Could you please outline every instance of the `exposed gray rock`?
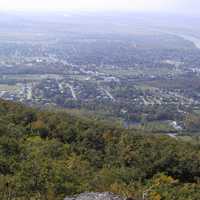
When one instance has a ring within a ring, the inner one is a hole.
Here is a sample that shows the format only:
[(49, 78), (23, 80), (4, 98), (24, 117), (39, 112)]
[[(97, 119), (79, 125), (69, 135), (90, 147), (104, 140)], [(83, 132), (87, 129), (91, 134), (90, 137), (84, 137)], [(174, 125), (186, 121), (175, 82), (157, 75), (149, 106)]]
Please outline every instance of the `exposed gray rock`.
[(103, 192), (105, 193), (83, 193), (74, 197), (71, 198), (67, 197), (63, 200), (126, 200), (118, 196), (108, 192)]

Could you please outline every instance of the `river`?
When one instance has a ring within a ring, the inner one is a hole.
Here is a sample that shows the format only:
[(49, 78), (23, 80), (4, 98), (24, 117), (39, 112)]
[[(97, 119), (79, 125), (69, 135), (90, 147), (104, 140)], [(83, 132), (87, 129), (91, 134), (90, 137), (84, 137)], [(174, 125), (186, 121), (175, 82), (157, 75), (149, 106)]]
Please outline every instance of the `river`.
[(200, 36), (198, 37), (196, 37), (188, 33), (182, 33), (179, 31), (180, 32), (176, 31), (178, 32), (172, 31), (163, 30), (155, 29), (151, 29), (158, 32), (172, 35), (180, 37), (188, 41), (192, 42), (195, 46), (196, 48), (200, 49)]
[(184, 39), (192, 42), (193, 43), (195, 43), (193, 44), (197, 47), (196, 48), (200, 49), (200, 38), (195, 37), (190, 35), (180, 34), (175, 34), (178, 36), (184, 38)]

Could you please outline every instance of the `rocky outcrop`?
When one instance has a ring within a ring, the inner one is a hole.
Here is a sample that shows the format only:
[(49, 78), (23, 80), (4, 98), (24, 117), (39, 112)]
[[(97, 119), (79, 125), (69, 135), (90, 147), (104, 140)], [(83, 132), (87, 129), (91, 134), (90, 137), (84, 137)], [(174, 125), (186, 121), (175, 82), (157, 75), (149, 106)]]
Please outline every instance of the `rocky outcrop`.
[(126, 200), (122, 198), (121, 197), (108, 192), (103, 192), (105, 193), (83, 193), (74, 197), (67, 197), (63, 200)]

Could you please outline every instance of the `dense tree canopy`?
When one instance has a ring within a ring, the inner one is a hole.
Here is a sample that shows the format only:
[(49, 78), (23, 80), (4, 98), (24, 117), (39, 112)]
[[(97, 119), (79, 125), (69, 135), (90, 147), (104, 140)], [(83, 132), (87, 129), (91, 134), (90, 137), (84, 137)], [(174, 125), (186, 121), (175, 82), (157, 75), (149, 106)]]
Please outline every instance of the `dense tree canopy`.
[(137, 130), (125, 129), (117, 125), (91, 119), (87, 117), (70, 114), (64, 111), (40, 111), (36, 109), (24, 107), (23, 105), (0, 100), (0, 199), (21, 200), (33, 199), (50, 200), (59, 200), (68, 195), (72, 195), (86, 191), (110, 191), (125, 196), (130, 196), (138, 198), (145, 194), (147, 199), (152, 200), (199, 200), (200, 194), (200, 186), (199, 182), (200, 174), (200, 147), (166, 136), (160, 135), (146, 134)]

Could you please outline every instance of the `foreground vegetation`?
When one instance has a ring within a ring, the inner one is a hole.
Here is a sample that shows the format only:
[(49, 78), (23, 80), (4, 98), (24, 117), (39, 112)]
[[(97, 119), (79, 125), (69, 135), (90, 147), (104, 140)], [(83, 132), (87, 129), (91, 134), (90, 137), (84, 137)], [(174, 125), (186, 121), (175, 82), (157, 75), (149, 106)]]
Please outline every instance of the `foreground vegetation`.
[(68, 195), (72, 195), (86, 191), (110, 191), (125, 196), (129, 196), (139, 198), (143, 195), (149, 200), (198, 200), (200, 196), (200, 146), (175, 139), (166, 136), (146, 134), (141, 131), (123, 129), (119, 126), (63, 112), (43, 111), (25, 107), (22, 105), (4, 101), (0, 101), (0, 199), (4, 200), (34, 200), (38, 199), (45, 200), (59, 200)]

